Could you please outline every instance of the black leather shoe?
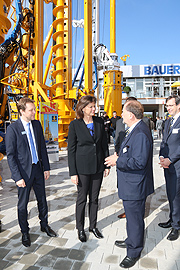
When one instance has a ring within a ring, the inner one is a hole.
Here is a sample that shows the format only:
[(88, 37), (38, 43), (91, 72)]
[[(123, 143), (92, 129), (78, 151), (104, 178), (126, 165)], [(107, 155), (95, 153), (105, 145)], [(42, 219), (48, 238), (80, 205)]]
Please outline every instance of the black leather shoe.
[(159, 223), (158, 226), (160, 226), (162, 228), (171, 228), (172, 226), (171, 225), (172, 221), (170, 218), (168, 221), (163, 223)]
[(139, 257), (134, 257), (134, 258), (126, 256), (120, 264), (120, 267), (127, 268), (129, 268), (135, 265), (136, 262), (138, 261), (140, 257), (138, 256)]
[(23, 233), (22, 236), (22, 244), (26, 247), (30, 247), (31, 246), (31, 242), (29, 233)]
[(100, 231), (96, 228), (90, 229), (92, 228), (89, 228), (89, 232), (91, 232), (96, 236), (94, 237), (101, 239), (99, 238), (104, 238)]
[(45, 226), (47, 227), (41, 227), (41, 231), (44, 232), (46, 232), (48, 236), (53, 237), (57, 237), (57, 234), (53, 231), (49, 225)]
[(86, 240), (86, 235), (83, 229), (82, 231), (78, 231), (78, 237), (81, 242), (86, 242), (87, 238)]
[(173, 241), (177, 239), (178, 239), (179, 235), (179, 233), (177, 229), (172, 228), (172, 229), (167, 238), (168, 240)]
[(122, 248), (126, 248), (127, 246), (125, 242), (126, 241), (122, 241), (116, 240), (115, 243), (116, 246)]

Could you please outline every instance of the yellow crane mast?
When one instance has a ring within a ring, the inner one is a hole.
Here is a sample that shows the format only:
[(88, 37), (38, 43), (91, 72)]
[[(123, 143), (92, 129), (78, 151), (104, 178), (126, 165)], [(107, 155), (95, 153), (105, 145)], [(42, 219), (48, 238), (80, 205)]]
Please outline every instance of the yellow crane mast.
[[(58, 139), (60, 147), (66, 146), (66, 138), (68, 134), (68, 128), (69, 124), (75, 117), (75, 113), (73, 109), (73, 98), (77, 99), (77, 93), (72, 87), (72, 28), (71, 24), (72, 20), (72, 0), (29, 0), (29, 6), (23, 6), (26, 1), (16, 0), (2, 0), (0, 3), (0, 42), (0, 57), (2, 61), (0, 61), (0, 94), (1, 112), (0, 119), (3, 123), (7, 120), (12, 120), (14, 114), (14, 120), (18, 118), (12, 102), (7, 103), (7, 98), (9, 95), (9, 100), (16, 101), (23, 96), (28, 96), (34, 99), (37, 110), (39, 107), (39, 102), (47, 102), (52, 101), (58, 103)], [(110, 0), (110, 41), (110, 54), (113, 65), (110, 65), (104, 73), (104, 108), (110, 116), (115, 109), (120, 116), (121, 113), (121, 103), (122, 73), (117, 63), (117, 59), (115, 41), (115, 0)], [(84, 41), (85, 75), (85, 91), (81, 94), (94, 94), (92, 87), (92, 28), (92, 0), (84, 0)], [(44, 15), (44, 5), (53, 4), (53, 15), (55, 17), (43, 47)], [(10, 28), (9, 14), (14, 2), (15, 4), (11, 17), (14, 22), (15, 26), (9, 38), (4, 37)], [(49, 43), (52, 42), (53, 37), (54, 43), (49, 54), (45, 71), (43, 75), (43, 65), (45, 60), (44, 56)], [(53, 64), (53, 70), (52, 72), (53, 82), (51, 86), (46, 85), (47, 76)], [(10, 113), (6, 115), (8, 104), (11, 108)], [(35, 118), (39, 118), (39, 110)]]
[(122, 111), (122, 96), (123, 78), (122, 71), (120, 71), (119, 67), (117, 64), (116, 43), (116, 13), (115, 15), (116, 7), (115, 9), (116, 0), (110, 0), (110, 57), (114, 60), (114, 64), (107, 69), (104, 73), (104, 109), (110, 117), (111, 115), (112, 117), (113, 111), (116, 111), (118, 115), (121, 115)]

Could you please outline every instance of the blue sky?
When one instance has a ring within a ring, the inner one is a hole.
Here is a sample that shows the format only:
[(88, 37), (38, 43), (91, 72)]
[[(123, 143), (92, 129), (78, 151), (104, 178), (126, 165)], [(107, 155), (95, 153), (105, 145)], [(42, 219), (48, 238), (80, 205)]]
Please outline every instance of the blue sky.
[[(180, 0), (175, 0), (116, 0), (116, 52), (118, 55), (120, 64), (124, 65), (120, 57), (126, 54), (130, 54), (130, 59), (127, 59), (127, 65), (154, 64), (158, 64), (179, 63), (179, 55), (180, 32), (179, 28), (180, 24), (179, 22)], [(109, 42), (110, 38), (110, 22), (109, 18), (110, 10), (110, 0), (100, 0), (100, 43), (103, 43), (110, 51), (110, 46)], [(83, 33), (83, 29), (78, 28), (76, 32), (74, 27), (73, 30), (73, 64), (77, 63), (77, 59), (79, 60), (84, 46)], [(84, 0), (73, 0), (73, 19), (82, 19), (84, 16), (83, 7), (84, 9)], [(76, 41), (76, 49), (75, 46), (75, 39)]]

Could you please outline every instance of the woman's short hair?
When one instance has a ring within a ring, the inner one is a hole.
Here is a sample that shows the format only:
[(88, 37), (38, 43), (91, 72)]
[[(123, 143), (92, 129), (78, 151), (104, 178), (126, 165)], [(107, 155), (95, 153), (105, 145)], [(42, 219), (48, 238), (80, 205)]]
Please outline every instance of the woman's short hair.
[(21, 115), (21, 111), (19, 110), (25, 111), (26, 109), (26, 104), (29, 103), (33, 103), (33, 105), (35, 101), (27, 97), (23, 97), (25, 98), (21, 98), (18, 103), (17, 106), (19, 114)]
[(82, 112), (83, 108), (84, 108), (90, 103), (96, 103), (96, 99), (95, 97), (90, 95), (86, 95), (86, 96), (81, 97), (77, 104), (76, 109), (76, 115), (77, 119), (83, 119), (84, 115), (83, 110)]
[(143, 106), (140, 102), (135, 100), (130, 100), (132, 101), (127, 101), (126, 106), (126, 110), (134, 114), (137, 120), (138, 119), (142, 119), (143, 117), (144, 110)]

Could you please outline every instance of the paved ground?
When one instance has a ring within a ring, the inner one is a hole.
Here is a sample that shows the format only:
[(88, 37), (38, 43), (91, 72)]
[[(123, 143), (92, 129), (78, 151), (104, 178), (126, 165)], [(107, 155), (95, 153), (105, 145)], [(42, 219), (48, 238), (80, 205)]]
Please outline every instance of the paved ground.
[[(116, 173), (115, 168), (112, 168), (109, 177), (104, 179), (101, 190), (98, 217), (98, 227), (102, 232), (105, 238), (98, 240), (88, 232), (88, 218), (85, 226), (88, 238), (86, 243), (79, 242), (75, 226), (75, 214), (76, 188), (71, 182), (68, 174), (67, 161), (67, 152), (65, 149), (60, 152), (59, 162), (51, 163), (51, 177), (46, 183), (46, 188), (49, 211), (49, 222), (52, 228), (60, 235), (56, 238), (50, 238), (40, 231), (39, 225), (38, 214), (34, 194), (32, 191), (29, 206), (29, 214), (30, 232), (32, 243), (31, 247), (25, 248), (21, 243), (21, 236), (17, 220), (16, 206), (17, 202), (17, 191), (14, 183), (10, 178), (10, 174), (7, 163), (6, 157), (0, 162), (0, 174), (4, 177), (0, 189), (1, 212), (0, 217), (3, 231), (0, 234), (0, 269), (15, 269), (19, 270), (24, 269), (34, 270), (38, 269), (45, 270), (55, 269), (66, 270), (115, 270), (120, 269), (119, 264), (126, 254), (126, 250), (118, 248), (114, 245), (114, 241), (118, 239), (125, 239), (126, 235), (126, 231), (125, 227), (126, 219), (120, 220), (116, 216), (123, 212), (122, 203), (118, 198), (116, 186)], [(162, 169), (159, 168), (158, 161), (159, 140), (155, 140), (154, 145), (154, 163), (155, 193), (148, 198), (146, 206), (146, 216), (145, 220), (146, 228), (146, 233), (145, 246), (140, 259), (132, 269), (167, 270), (180, 270), (180, 238), (172, 243), (166, 239), (169, 229), (161, 229), (157, 224), (168, 219), (168, 207)], [(113, 154), (113, 144), (110, 148)]]

